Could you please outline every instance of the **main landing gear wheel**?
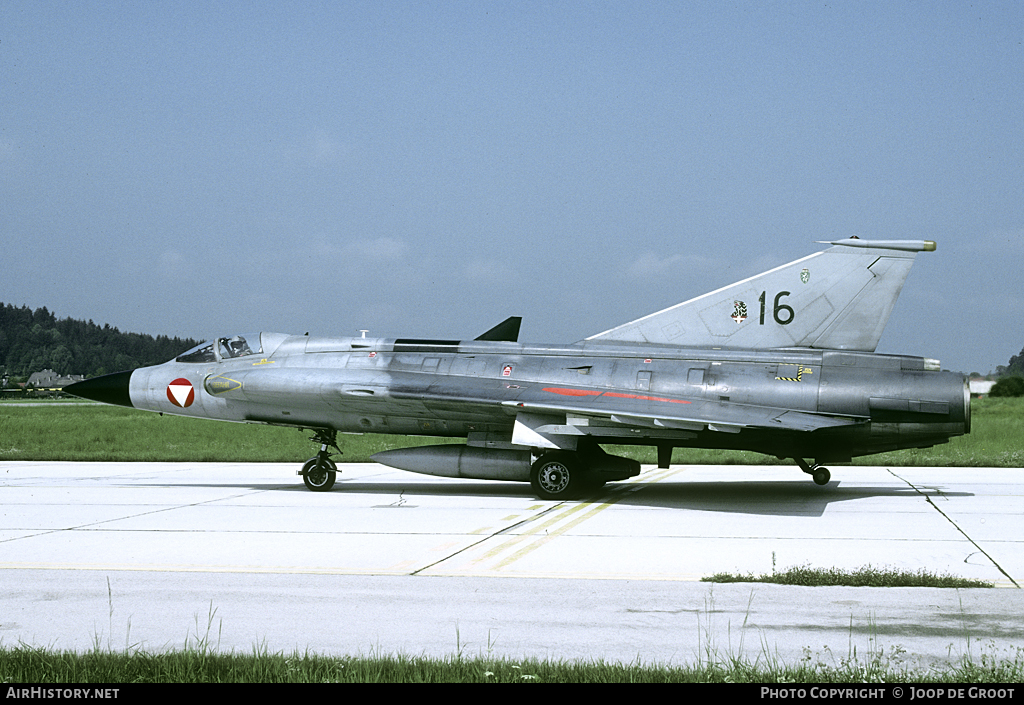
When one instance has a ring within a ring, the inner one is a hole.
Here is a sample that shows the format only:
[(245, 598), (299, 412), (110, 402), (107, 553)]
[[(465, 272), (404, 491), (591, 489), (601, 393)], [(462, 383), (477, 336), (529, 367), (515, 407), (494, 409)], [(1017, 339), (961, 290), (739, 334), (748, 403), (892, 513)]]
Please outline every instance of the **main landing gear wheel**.
[(302, 474), (305, 486), (310, 490), (316, 492), (324, 492), (330, 490), (335, 484), (337, 471), (337, 467), (333, 460), (326, 458), (315, 457), (310, 459), (303, 465)]
[(563, 452), (544, 453), (531, 467), (531, 485), (540, 498), (550, 500), (563, 500), (576, 498), (585, 485), (583, 475), (585, 471), (574, 454)]

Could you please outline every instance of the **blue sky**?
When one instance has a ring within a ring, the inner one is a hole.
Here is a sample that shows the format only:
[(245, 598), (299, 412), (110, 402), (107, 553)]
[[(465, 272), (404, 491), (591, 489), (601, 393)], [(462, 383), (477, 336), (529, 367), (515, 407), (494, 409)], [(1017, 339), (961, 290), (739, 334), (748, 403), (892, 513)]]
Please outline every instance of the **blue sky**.
[(0, 0), (0, 300), (143, 333), (206, 337), (261, 329), (310, 334), (472, 338), (509, 315), (523, 315), (523, 341), (571, 342), (818, 250), (816, 241), (850, 237), (936, 240), (938, 251), (920, 255), (878, 350), (934, 357), (953, 370), (989, 372), (1024, 347), (1024, 6), (1018, 2), (458, 2), (78, 3)]

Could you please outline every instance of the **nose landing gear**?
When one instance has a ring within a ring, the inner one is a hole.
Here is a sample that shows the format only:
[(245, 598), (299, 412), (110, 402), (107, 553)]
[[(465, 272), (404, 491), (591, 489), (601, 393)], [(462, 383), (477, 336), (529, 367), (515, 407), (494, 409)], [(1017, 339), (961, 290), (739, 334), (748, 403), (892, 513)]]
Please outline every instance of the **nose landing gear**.
[(809, 465), (806, 461), (801, 458), (795, 458), (796, 462), (803, 472), (811, 475), (814, 482), (820, 486), (826, 485), (831, 480), (831, 475), (829, 469), (819, 464)]
[(324, 492), (330, 490), (336, 482), (337, 465), (330, 457), (329, 448), (334, 448), (339, 455), (341, 452), (336, 443), (336, 431), (332, 429), (318, 429), (310, 440), (320, 444), (320, 450), (317, 455), (306, 462), (298, 473), (303, 476), (304, 483), (309, 490), (317, 492)]

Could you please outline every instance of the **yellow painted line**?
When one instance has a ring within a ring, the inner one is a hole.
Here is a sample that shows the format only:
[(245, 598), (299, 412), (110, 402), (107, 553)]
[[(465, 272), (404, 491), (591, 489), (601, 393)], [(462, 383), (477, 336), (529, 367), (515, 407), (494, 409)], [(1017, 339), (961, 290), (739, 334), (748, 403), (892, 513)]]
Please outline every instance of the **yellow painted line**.
[(424, 564), (429, 564), (437, 561), (439, 559), (428, 557), (432, 554), (442, 553), (449, 554), (453, 551), (463, 550), (464, 546), (464, 542), (460, 541), (449, 541), (444, 543), (438, 544), (428, 549), (423, 553), (418, 555), (427, 557), (416, 557), (403, 560), (393, 565), (386, 569), (386, 573), (399, 573), (407, 575), (423, 568)]
[(391, 566), (388, 570), (401, 573), (402, 574), (406, 574), (419, 563), (422, 562), (414, 559), (410, 559)]
[[(459, 542), (447, 542), (428, 549), (422, 558), (404, 560), (389, 567), (388, 572), (416, 573), (422, 570), (434, 571), (442, 564), (457, 561), (461, 557), (467, 560), (464, 564), (466, 571), (472, 571), (485, 563), (499, 558), (502, 554), (512, 551), (525, 542), (532, 541), (537, 545), (520, 548), (512, 557), (502, 560), (495, 568), (501, 568), (542, 545), (552, 538), (559, 536), (626, 496), (683, 470), (679, 468), (645, 473), (639, 483), (637, 478), (610, 489), (615, 496), (595, 507), (594, 503), (584, 503), (568, 505), (560, 509), (544, 504), (531, 505), (523, 512), (505, 516), (499, 521), (512, 524), (496, 532), (493, 526), (479, 527), (463, 535), (470, 536), (492, 535), (478, 542), (480, 551), (494, 539), (498, 541), (497, 545), (475, 558), (470, 558), (477, 547), (472, 544), (459, 548)], [(447, 552), (452, 552), (448, 557), (440, 559), (430, 558), (431, 554)], [(511, 530), (524, 525), (525, 529), (513, 534), (501, 534)], [(573, 515), (590, 508), (584, 516), (571, 519)], [(571, 521), (566, 526), (549, 531), (567, 520)], [(530, 518), (528, 512), (541, 512)], [(545, 531), (544, 537), (537, 535)]]
[[(55, 570), (172, 573), (282, 574), (385, 576), (407, 576), (408, 572), (399, 572), (389, 569), (316, 568), (288, 566), (199, 566), (169, 565), (137, 566), (122, 564), (36, 564), (0, 563), (0, 569), (27, 570)], [(548, 573), (533, 573), (515, 577), (530, 577), (556, 579), (619, 580), (646, 580), (691, 582), (699, 580), (700, 576), (684, 576), (653, 574), (649, 575), (628, 574), (592, 575), (583, 575)], [(494, 577), (493, 572), (483, 571), (476, 573), (454, 573), (451, 577)]]
[(615, 502), (609, 502), (594, 507), (585, 514), (562, 526), (556, 530), (546, 534), (542, 537), (537, 537), (537, 540), (525, 546), (511, 556), (500, 562), (495, 566), (495, 570), (499, 570), (516, 561), (531, 552), (541, 547), (550, 541), (583, 522), (611, 506)]
[(675, 467), (677, 468), (657, 469), (630, 479), (624, 484), (629, 485), (637, 485), (652, 484), (663, 480), (684, 471), (684, 467)]
[(535, 526), (519, 534), (513, 535), (504, 542), (489, 551), (479, 558), (473, 561), (472, 564), (476, 564), (489, 559), (519, 543), (528, 539), (539, 532), (548, 528), (590, 505), (588, 504), (579, 504), (570, 507), (541, 524)]
[[(520, 542), (528, 539), (531, 534), (536, 533), (578, 511), (587, 505), (573, 505), (555, 516), (554, 518), (521, 534), (512, 535), (495, 548), (490, 550), (486, 554), (475, 559), (470, 559), (467, 565), (473, 566), (490, 559)], [(542, 504), (530, 506), (530, 510), (544, 510), (538, 515), (524, 519), (522, 514), (517, 514), (506, 517), (502, 520), (516, 523), (512, 526), (505, 527), (502, 531), (507, 531), (518, 525), (527, 524), (550, 514), (551, 508)], [(463, 551), (458, 551), (444, 560), (430, 562), (427, 567), (433, 568), (437, 565), (456, 558)], [(497, 538), (502, 536), (501, 532), (496, 532), (490, 538)], [(489, 539), (484, 539), (480, 544), (486, 543)], [(471, 534), (478, 534), (480, 530), (476, 530)]]
[[(620, 487), (612, 490), (617, 496), (595, 506), (593, 503), (584, 503), (571, 506), (542, 523), (513, 536), (469, 563), (469, 568), (475, 567), (503, 553), (513, 549), (519, 544), (528, 541), (532, 542), (496, 564), (494, 569), (498, 570), (507, 566), (611, 506), (617, 503), (627, 495), (682, 471), (678, 468), (656, 471), (631, 480)], [(547, 530), (589, 507), (586, 513), (551, 531)], [(537, 536), (542, 531), (546, 532), (544, 536)]]
[(181, 573), (213, 573), (284, 574), (349, 575), (407, 575), (407, 572), (399, 572), (389, 569), (324, 568), (297, 566), (262, 566), (244, 565), (238, 566), (216, 565), (204, 566), (200, 565), (118, 564), (66, 564), (0, 563), (0, 570), (65, 570)]
[[(179, 573), (214, 573), (340, 575), (379, 576), (396, 576), (409, 574), (390, 570), (299, 567), (295, 566), (198, 566), (178, 565), (64, 564), (0, 563), (0, 570), (53, 570)], [(536, 578), (566, 580), (620, 580), (643, 581), (699, 582), (705, 576), (694, 574), (640, 574), (636, 573), (582, 574), (533, 572), (516, 574), (516, 578)], [(489, 571), (443, 574), (453, 577), (494, 577), (494, 573)], [(998, 580), (993, 582), (996, 589), (1020, 590), (1016, 586), (1005, 580)]]

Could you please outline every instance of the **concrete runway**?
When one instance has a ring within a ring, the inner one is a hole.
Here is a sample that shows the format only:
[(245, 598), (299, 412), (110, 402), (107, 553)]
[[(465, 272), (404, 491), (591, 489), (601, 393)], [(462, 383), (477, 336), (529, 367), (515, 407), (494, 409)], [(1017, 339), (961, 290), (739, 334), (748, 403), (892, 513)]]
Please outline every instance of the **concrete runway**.
[[(795, 468), (743, 466), (651, 468), (582, 502), (538, 501), (527, 484), (437, 479), (370, 464), (342, 465), (336, 489), (326, 494), (308, 492), (295, 472), (300, 464), (2, 462), (0, 466), (0, 643), (72, 649), (137, 646), (156, 651), (205, 640), (222, 651), (305, 651), (336, 654), (480, 655), (688, 664), (714, 657), (777, 658), (793, 664), (806, 656), (829, 663), (872, 653), (920, 664), (954, 661), (963, 654), (1013, 655), (1024, 638), (1024, 538), (1021, 527), (1024, 469), (834, 467), (831, 484), (819, 488)], [(803, 565), (854, 569), (869, 564), (992, 580), (1001, 590), (814, 588), (697, 582), (713, 572), (763, 573)]]

